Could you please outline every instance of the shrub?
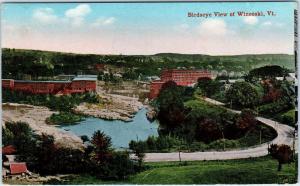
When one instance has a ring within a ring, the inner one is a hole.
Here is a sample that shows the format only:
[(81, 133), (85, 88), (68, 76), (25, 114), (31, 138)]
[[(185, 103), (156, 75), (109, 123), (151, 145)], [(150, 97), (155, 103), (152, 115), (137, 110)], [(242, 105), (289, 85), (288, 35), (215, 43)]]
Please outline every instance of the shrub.
[(136, 167), (135, 163), (131, 160), (130, 161), (129, 154), (126, 152), (113, 152), (112, 155), (109, 160), (104, 164), (100, 166), (96, 167), (96, 170), (95, 175), (99, 178), (100, 178), (104, 180), (116, 180), (127, 179), (130, 175), (135, 173), (136, 171)]
[(192, 142), (194, 143), (190, 144), (189, 148), (191, 149), (188, 149), (192, 152), (197, 151), (203, 151), (207, 149), (208, 147), (205, 143), (201, 142)]
[(279, 115), (277, 118), (281, 123), (287, 124), (291, 126), (294, 126), (295, 124), (295, 110), (293, 109), (289, 111)]
[(209, 148), (212, 149), (223, 149), (224, 145), (225, 142), (225, 148), (236, 148), (240, 146), (239, 142), (236, 140), (230, 140), (224, 139), (226, 140), (221, 139), (219, 140), (214, 141), (209, 144), (208, 145)]
[(278, 113), (291, 108), (294, 107), (293, 104), (294, 103), (287, 102), (283, 99), (280, 99), (275, 102), (263, 105), (258, 107), (258, 112), (261, 114), (263, 114), (271, 116)]

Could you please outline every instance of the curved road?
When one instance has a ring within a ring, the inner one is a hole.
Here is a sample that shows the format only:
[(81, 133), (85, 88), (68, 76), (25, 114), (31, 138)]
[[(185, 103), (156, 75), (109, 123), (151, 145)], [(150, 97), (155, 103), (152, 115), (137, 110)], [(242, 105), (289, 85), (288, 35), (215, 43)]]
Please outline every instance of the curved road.
[[(219, 160), (236, 159), (240, 159), (254, 157), (258, 157), (267, 155), (268, 153), (267, 149), (269, 144), (286, 144), (292, 146), (293, 144), (293, 136), (294, 128), (277, 122), (272, 120), (260, 117), (257, 117), (257, 120), (275, 129), (278, 135), (275, 139), (270, 142), (255, 146), (243, 149), (238, 149), (226, 151), (217, 151), (197, 152), (185, 153), (181, 152), (180, 154), (182, 162), (183, 161), (206, 160)], [(148, 162), (172, 161), (179, 161), (179, 152), (173, 152), (171, 153), (146, 153), (144, 161)], [(205, 97), (205, 101), (209, 102), (216, 105), (225, 105), (222, 103)], [(239, 114), (241, 112), (239, 111), (228, 109)], [(297, 144), (294, 145), (297, 147)]]

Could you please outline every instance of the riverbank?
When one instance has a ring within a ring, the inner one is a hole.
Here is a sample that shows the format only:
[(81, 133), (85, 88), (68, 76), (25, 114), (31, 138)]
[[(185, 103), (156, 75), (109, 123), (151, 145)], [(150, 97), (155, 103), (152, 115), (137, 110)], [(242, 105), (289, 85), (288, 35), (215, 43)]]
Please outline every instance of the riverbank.
[(3, 124), (10, 121), (15, 122), (20, 121), (28, 123), (29, 125), (36, 134), (40, 134), (44, 133), (48, 135), (52, 135), (55, 140), (55, 144), (61, 147), (71, 148), (78, 149), (83, 149), (83, 143), (81, 139), (77, 136), (71, 132), (63, 131), (59, 129), (53, 125), (48, 125), (45, 120), (50, 117), (54, 113), (59, 113), (57, 112), (51, 111), (46, 107), (36, 106), (24, 104), (8, 103), (2, 103), (2, 116)]
[(128, 122), (133, 120), (132, 119), (135, 115), (143, 106), (143, 104), (136, 98), (131, 97), (112, 94), (99, 94), (101, 101), (102, 102), (97, 104), (91, 103), (82, 103), (73, 109), (74, 113), (95, 117), (108, 120), (120, 120)]

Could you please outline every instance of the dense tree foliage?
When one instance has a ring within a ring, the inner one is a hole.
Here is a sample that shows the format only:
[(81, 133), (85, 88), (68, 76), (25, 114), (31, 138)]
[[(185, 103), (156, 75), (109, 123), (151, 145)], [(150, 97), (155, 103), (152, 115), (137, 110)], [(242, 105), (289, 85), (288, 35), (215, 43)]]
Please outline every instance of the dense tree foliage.
[(250, 71), (249, 74), (244, 78), (248, 81), (252, 82), (259, 79), (259, 78), (264, 79), (273, 79), (276, 77), (286, 77), (288, 74), (288, 70), (277, 65), (266, 65), (268, 66), (259, 67), (261, 68), (256, 68)]
[(241, 114), (238, 118), (236, 124), (237, 129), (241, 132), (245, 132), (250, 130), (254, 128), (256, 126), (257, 122), (256, 118), (256, 114), (253, 110), (247, 109), (243, 109), (245, 110), (242, 110)]
[(240, 107), (245, 108), (252, 108), (258, 104), (259, 102), (259, 95), (256, 89), (250, 83), (246, 82), (235, 82), (226, 92), (226, 97), (227, 103)]
[(159, 105), (158, 110), (159, 110), (158, 115), (158, 120), (160, 121), (160, 125), (165, 129), (169, 131), (171, 131), (181, 125), (184, 119), (184, 106), (182, 97), (183, 93), (183, 87), (177, 86), (176, 82), (170, 81), (165, 83), (164, 83), (157, 99), (157, 104)]
[(53, 110), (55, 110), (65, 112), (70, 112), (73, 107), (83, 102), (93, 103), (97, 103), (100, 101), (98, 96), (94, 93), (90, 93), (76, 94), (57, 96), (49, 94), (35, 94), (35, 95), (18, 91), (13, 91), (6, 89), (2, 89), (2, 102), (18, 103), (35, 105), (38, 106), (45, 106)]
[(222, 86), (222, 84), (217, 80), (213, 80), (210, 78), (199, 78), (198, 80), (197, 87), (199, 87), (201, 91), (204, 96), (210, 97), (220, 91), (220, 90)]
[(12, 145), (16, 147), (18, 153), (22, 154), (27, 155), (31, 154), (34, 149), (34, 137), (33, 132), (27, 123), (21, 122), (5, 122), (4, 128), (3, 126), (2, 129), (2, 140), (3, 145)]

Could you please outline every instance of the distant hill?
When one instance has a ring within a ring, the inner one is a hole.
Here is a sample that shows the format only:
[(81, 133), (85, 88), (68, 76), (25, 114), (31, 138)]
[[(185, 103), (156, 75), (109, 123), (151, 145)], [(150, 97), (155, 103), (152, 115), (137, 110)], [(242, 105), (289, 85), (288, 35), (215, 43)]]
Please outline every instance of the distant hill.
[(86, 73), (97, 73), (93, 67), (97, 63), (107, 64), (113, 67), (126, 69), (135, 67), (136, 72), (146, 76), (149, 75), (157, 75), (160, 73), (160, 69), (166, 68), (191, 67), (218, 71), (237, 72), (248, 73), (251, 69), (268, 65), (278, 65), (293, 71), (295, 70), (294, 56), (285, 54), (251, 54), (243, 55), (221, 56), (214, 56), (198, 54), (159, 53), (154, 55), (107, 55), (85, 54), (79, 54), (33, 50), (13, 49), (4, 48), (2, 51), (2, 61), (3, 77), (6, 78), (19, 76), (23, 74), (30, 74), (34, 76), (50, 76), (63, 73), (66, 74), (73, 74), (79, 71)]

